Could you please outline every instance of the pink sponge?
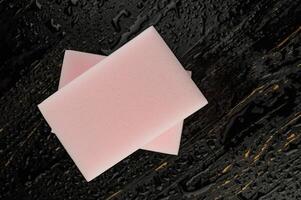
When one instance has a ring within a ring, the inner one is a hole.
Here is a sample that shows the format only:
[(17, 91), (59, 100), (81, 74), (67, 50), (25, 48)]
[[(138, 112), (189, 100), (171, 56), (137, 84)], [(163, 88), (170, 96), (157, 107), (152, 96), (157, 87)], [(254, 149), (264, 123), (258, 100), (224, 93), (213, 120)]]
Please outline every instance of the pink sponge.
[[(105, 58), (105, 56), (82, 52), (70, 50), (66, 50), (65, 53), (61, 73), (59, 88), (63, 87), (78, 76), (86, 71), (93, 66), (98, 63)], [(183, 120), (160, 135), (145, 146), (141, 148), (143, 149), (158, 152), (176, 155), (178, 154), (180, 143), (183, 124)], [(191, 72), (188, 73), (191, 75)]]
[(75, 79), (45, 100), (39, 106), (42, 113), (71, 157), (87, 180), (91, 180), (138, 149), (144, 147), (160, 135), (208, 103), (205, 98), (155, 29), (151, 26), (135, 38)]

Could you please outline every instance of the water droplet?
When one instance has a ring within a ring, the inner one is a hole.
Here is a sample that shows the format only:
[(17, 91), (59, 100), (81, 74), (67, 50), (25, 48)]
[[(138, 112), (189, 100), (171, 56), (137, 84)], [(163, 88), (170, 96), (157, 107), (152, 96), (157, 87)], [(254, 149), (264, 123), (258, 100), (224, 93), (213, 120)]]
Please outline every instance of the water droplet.
[(43, 8), (42, 7), (41, 3), (37, 0), (32, 0), (30, 4), (35, 7), (39, 9)]
[(56, 32), (60, 31), (61, 27), (61, 26), (62, 25), (58, 24), (55, 23), (53, 18), (51, 19), (47, 22), (48, 29), (49, 28), (52, 32)]
[(144, 6), (142, 2), (138, 2), (140, 3), (137, 3), (137, 7), (138, 9), (142, 9)]
[(124, 9), (120, 11), (112, 20), (113, 28), (114, 26), (115, 30), (119, 32), (121, 29), (120, 25), (120, 21), (121, 17), (128, 17), (130, 16), (130, 12), (128, 10)]
[(99, 0), (98, 7), (99, 8), (101, 8), (104, 4), (104, 0)]
[(73, 10), (71, 6), (69, 6), (65, 8), (64, 13), (65, 13), (69, 16), (72, 16), (73, 12)]
[(73, 5), (77, 5), (78, 4), (78, 0), (70, 0), (71, 4)]
[(79, 16), (77, 15), (75, 15), (72, 19), (71, 25), (72, 27), (76, 24), (77, 24), (79, 20)]

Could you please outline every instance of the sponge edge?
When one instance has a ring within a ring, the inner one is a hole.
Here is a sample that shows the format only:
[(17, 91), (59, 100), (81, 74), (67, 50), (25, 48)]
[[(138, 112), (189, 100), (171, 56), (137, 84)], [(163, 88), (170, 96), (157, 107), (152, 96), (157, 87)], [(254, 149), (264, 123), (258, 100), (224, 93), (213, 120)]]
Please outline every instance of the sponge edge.
[(144, 146), (164, 132), (205, 105), (207, 101), (163, 40), (153, 27), (150, 27), (101, 62), (94, 66), (52, 95), (38, 106), (49, 124), (56, 132), (59, 139), (88, 182), (138, 149)]
[(99, 55), (88, 53), (70, 50), (66, 50), (64, 56), (62, 68), (60, 78), (59, 85), (59, 89), (63, 87), (83, 73), (104, 59), (106, 56)]
[[(63, 87), (77, 77), (82, 74), (96, 64), (102, 61), (106, 56), (77, 51), (71, 50), (66, 50), (65, 53), (61, 73), (60, 80), (59, 89)], [(182, 130), (183, 126), (183, 120), (173, 127), (169, 129), (153, 140), (145, 146), (140, 149), (169, 154), (173, 155), (177, 155), (179, 150), (180, 143)], [(191, 76), (191, 71), (187, 71), (190, 76)]]

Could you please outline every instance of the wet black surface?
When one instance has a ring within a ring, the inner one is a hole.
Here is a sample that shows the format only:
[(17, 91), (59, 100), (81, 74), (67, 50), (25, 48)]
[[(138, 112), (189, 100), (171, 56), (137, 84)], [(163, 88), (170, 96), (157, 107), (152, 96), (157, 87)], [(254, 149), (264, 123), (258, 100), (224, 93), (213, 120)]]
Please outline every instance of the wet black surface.
[[(300, 149), (301, 133), (301, 59), (300, 51), (301, 33), (301, 0), (283, 0), (277, 1), (255, 0), (225, 0), (184, 1), (168, 0), (157, 1), (151, 0), (134, 1), (76, 0), (0, 0), (0, 163), (0, 199), (212, 199), (301, 199), (301, 153)], [(64, 49), (71, 49), (108, 55), (150, 25), (154, 25), (187, 70), (192, 70), (192, 78), (205, 94), (209, 101), (209, 105), (185, 120), (180, 152), (179, 156), (172, 156), (139, 150), (88, 184), (81, 175), (38, 111), (36, 105), (57, 90), (58, 81)]]

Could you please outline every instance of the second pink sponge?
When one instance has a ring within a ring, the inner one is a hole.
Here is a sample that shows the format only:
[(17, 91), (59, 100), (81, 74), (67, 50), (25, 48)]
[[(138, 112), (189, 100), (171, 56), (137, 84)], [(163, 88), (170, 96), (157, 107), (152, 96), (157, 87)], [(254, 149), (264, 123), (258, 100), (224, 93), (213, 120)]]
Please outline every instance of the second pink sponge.
[(155, 29), (150, 27), (109, 56), (82, 74), (41, 103), (39, 107), (42, 113), (88, 182), (138, 149), (145, 146), (161, 134), (204, 106), (208, 102)]

